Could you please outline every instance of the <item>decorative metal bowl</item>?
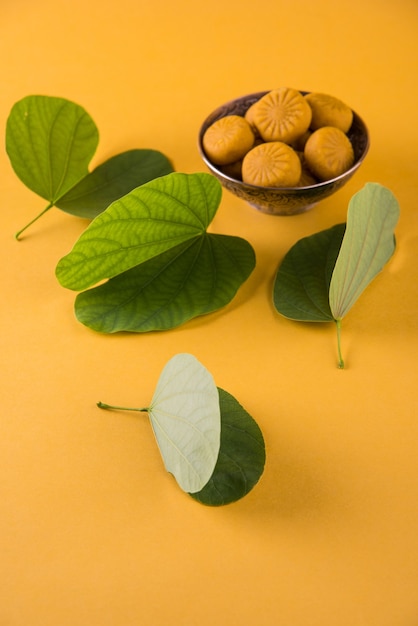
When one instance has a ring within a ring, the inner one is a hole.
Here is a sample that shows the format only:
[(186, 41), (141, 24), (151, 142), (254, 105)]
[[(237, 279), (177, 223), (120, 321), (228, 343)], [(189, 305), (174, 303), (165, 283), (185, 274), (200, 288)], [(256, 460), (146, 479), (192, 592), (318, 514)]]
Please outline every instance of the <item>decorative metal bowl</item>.
[[(351, 168), (339, 176), (327, 181), (304, 187), (265, 187), (248, 184), (227, 175), (217, 166), (210, 161), (204, 151), (202, 142), (205, 131), (215, 121), (227, 115), (244, 115), (248, 108), (269, 91), (265, 91), (246, 95), (226, 103), (216, 109), (206, 118), (201, 127), (198, 138), (198, 146), (201, 157), (212, 174), (220, 181), (223, 186), (238, 197), (246, 201), (261, 212), (273, 215), (289, 216), (301, 213), (310, 209), (320, 201), (328, 197), (344, 186), (361, 165), (369, 149), (369, 134), (366, 125), (356, 112), (353, 112), (353, 120), (352, 125), (347, 134), (353, 146), (354, 152), (354, 163)], [(308, 92), (300, 91), (305, 96)]]

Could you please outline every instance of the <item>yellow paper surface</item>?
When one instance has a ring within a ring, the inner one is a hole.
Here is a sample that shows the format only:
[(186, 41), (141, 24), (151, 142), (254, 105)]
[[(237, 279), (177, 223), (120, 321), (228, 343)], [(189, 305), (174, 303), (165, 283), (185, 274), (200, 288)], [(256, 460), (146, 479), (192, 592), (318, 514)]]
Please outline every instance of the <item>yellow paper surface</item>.
[[(3, 130), (12, 104), (29, 93), (66, 97), (85, 107), (99, 127), (100, 141), (92, 166), (128, 148), (157, 148), (171, 158), (178, 172), (206, 171), (196, 148), (200, 123), (215, 107), (238, 96), (281, 86), (328, 93), (341, 98), (361, 115), (370, 129), (371, 147), (363, 166), (343, 189), (307, 213), (293, 218), (264, 216), (225, 190), (211, 230), (248, 238), (257, 255), (257, 267), (228, 308), (171, 331), (141, 335), (100, 336), (77, 322), (72, 311), (75, 294), (60, 287), (54, 274), (57, 261), (69, 251), (87, 223), (53, 208), (17, 242), (13, 234), (44, 208), (44, 202), (16, 179), (4, 149), (0, 153), (2, 292), (0, 312), (1, 406), (0, 439), (0, 626), (416, 626), (418, 622), (418, 408), (417, 404), (418, 291), (417, 144), (418, 4), (413, 0), (386, 1), (272, 0), (230, 2), (106, 1), (3, 0), (0, 9), (1, 122)], [(210, 370), (219, 386), (231, 392), (256, 419), (264, 434), (267, 451), (266, 471), (257, 487), (239, 503), (219, 508), (204, 507), (182, 492), (164, 468), (146, 416), (99, 411), (96, 401), (135, 406), (148, 405), (164, 363), (177, 352), (191, 352)], [(343, 348), (347, 369), (338, 371), (334, 325), (299, 324), (279, 317), (272, 305), (272, 282), (283, 255), (300, 238), (344, 221), (349, 198), (369, 180), (391, 188), (401, 206), (396, 255), (354, 306), (343, 323)]]

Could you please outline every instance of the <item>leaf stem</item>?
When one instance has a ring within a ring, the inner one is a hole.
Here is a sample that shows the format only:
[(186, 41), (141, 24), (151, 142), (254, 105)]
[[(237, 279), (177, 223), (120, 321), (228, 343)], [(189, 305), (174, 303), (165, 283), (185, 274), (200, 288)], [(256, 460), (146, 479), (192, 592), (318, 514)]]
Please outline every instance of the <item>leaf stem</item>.
[(136, 411), (139, 412), (148, 412), (149, 408), (135, 408), (116, 406), (107, 404), (100, 401), (98, 403), (97, 401), (97, 406), (102, 409), (111, 410)]
[(15, 240), (19, 240), (21, 234), (29, 227), (33, 224), (40, 218), (50, 209), (55, 205), (51, 202), (42, 212), (33, 219), (25, 226), (21, 229), (15, 234)]
[(341, 318), (340, 318), (336, 320), (337, 334), (338, 356), (339, 359), (338, 366), (339, 369), (344, 369), (345, 366), (344, 361), (342, 357), (341, 344), (341, 329), (342, 327), (341, 322)]

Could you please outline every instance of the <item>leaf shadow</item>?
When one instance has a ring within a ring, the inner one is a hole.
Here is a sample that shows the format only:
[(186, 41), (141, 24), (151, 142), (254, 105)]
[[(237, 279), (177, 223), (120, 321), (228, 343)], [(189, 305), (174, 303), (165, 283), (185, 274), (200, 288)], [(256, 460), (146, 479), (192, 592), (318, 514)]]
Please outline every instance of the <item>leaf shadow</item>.
[(353, 499), (349, 481), (344, 479), (344, 469), (336, 473), (332, 458), (328, 459), (325, 452), (310, 445), (305, 445), (294, 436), (283, 433), (283, 437), (271, 437), (266, 428), (261, 425), (266, 443), (266, 464), (264, 473), (252, 491), (240, 501), (226, 507), (231, 516), (245, 519), (252, 526), (271, 528), (290, 524), (295, 527), (307, 525), (311, 527), (324, 524), (327, 520), (349, 514), (350, 503)]

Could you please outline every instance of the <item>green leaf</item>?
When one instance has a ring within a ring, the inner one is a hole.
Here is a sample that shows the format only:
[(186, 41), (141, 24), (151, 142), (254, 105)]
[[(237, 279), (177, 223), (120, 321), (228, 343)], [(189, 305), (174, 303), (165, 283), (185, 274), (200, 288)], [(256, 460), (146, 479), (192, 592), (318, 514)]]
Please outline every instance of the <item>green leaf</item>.
[(303, 239), (296, 243), (286, 255), (276, 275), (273, 294), (274, 304), (279, 313), (292, 319), (303, 321), (336, 321), (339, 361), (339, 367), (343, 369), (344, 363), (341, 352), (341, 321), (363, 291), (394, 253), (395, 247), (394, 230), (399, 218), (399, 205), (391, 191), (377, 183), (367, 183), (363, 189), (352, 197), (349, 204), (347, 219), (347, 225), (342, 224)]
[(264, 470), (266, 456), (263, 435), (256, 422), (231, 394), (218, 387), (221, 416), (221, 432), (219, 456), (213, 473), (210, 479), (200, 492), (191, 494), (193, 498), (204, 504), (216, 506), (232, 503), (245, 496), (258, 482)]
[(273, 297), (274, 305), (278, 312), (288, 318), (300, 321), (319, 322), (326, 322), (334, 320), (332, 314), (329, 303), (329, 288), (331, 277), (345, 231), (345, 224), (339, 224), (331, 228), (299, 240), (286, 254), (276, 274), (273, 290)]
[(367, 286), (382, 269), (393, 254), (395, 249), (394, 230), (399, 218), (399, 205), (391, 191), (376, 183), (367, 183), (364, 188), (352, 197), (349, 204), (346, 231), (331, 279), (329, 295), (331, 312), (334, 318), (339, 321), (344, 317)]
[(135, 188), (149, 181), (172, 172), (173, 168), (168, 158), (159, 151), (146, 149), (136, 149), (127, 151), (112, 157), (93, 170), (56, 202), (57, 207), (73, 215), (92, 219), (105, 210), (111, 203), (125, 195)]
[(180, 244), (156, 257), (111, 279), (104, 284), (79, 294), (76, 299), (75, 308), (77, 320), (96, 331), (111, 333), (120, 331), (143, 332), (173, 328), (197, 316), (210, 313), (228, 304), (254, 268), (255, 260), (253, 251), (249, 243), (237, 237), (206, 233), (199, 238)]
[(87, 174), (89, 163), (96, 150), (98, 143), (98, 131), (96, 125), (86, 111), (78, 105), (63, 98), (35, 95), (25, 97), (14, 105), (7, 120), (6, 131), (6, 149), (13, 169), (22, 182), (33, 191), (53, 204)]
[(72, 251), (60, 260), (56, 269), (56, 274), (61, 285), (70, 289), (81, 291), (107, 278), (111, 278), (148, 260), (180, 244), (202, 236), (217, 210), (221, 197), (221, 185), (211, 174), (193, 174), (171, 173), (143, 185), (113, 203), (95, 219), (77, 241)]
[(183, 352), (171, 358), (162, 371), (148, 412), (154, 433), (167, 471), (173, 474), (179, 485), (184, 491), (192, 493), (200, 491), (209, 480), (214, 470), (217, 461), (220, 445), (221, 420), (218, 390), (210, 373), (194, 356)]

